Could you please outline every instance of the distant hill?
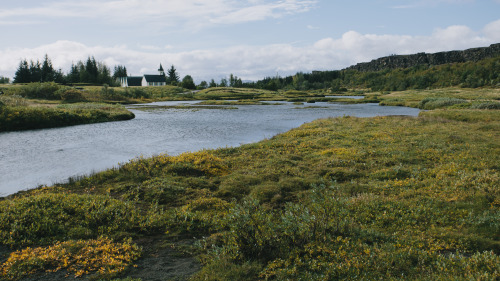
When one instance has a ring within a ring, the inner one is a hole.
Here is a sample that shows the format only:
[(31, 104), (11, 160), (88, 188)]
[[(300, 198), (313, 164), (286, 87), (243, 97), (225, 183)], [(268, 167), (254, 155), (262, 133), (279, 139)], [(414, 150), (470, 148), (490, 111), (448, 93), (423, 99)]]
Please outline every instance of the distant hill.
[(355, 70), (363, 72), (386, 70), (387, 69), (408, 68), (420, 65), (433, 66), (452, 63), (475, 62), (488, 58), (500, 56), (500, 43), (493, 44), (488, 47), (477, 48), (473, 48), (461, 51), (456, 51), (440, 52), (431, 54), (425, 53), (420, 53), (408, 55), (394, 55), (380, 58), (373, 60), (370, 62), (359, 63), (345, 69), (350, 70)]

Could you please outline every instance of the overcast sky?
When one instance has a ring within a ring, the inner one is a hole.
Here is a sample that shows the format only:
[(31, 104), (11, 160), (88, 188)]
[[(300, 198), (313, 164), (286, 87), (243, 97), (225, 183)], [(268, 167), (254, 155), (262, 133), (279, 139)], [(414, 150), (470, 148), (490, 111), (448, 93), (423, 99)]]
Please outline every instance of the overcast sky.
[(189, 73), (197, 81), (222, 78), (232, 73), (245, 80), (255, 80), (277, 75), (286, 76), (302, 71), (342, 69), (353, 64), (393, 54), (407, 54), (421, 52), (434, 52), (481, 47), (500, 42), (500, 0), (238, 0), (5, 0), (0, 7), (0, 76), (13, 77), (21, 59), (43, 60), (45, 53), (51, 58), (54, 66), (68, 72), (72, 63), (92, 56), (112, 67), (123, 64), (131, 75), (155, 73), (160, 63), (166, 68), (174, 64), (181, 77)]

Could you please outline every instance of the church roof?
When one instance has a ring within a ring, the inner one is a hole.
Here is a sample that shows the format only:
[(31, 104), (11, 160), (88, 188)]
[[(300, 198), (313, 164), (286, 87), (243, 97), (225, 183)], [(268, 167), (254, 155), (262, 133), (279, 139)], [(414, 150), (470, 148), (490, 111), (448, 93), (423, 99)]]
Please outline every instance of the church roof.
[(127, 84), (129, 87), (134, 86), (142, 86), (142, 81), (143, 77), (141, 76), (130, 76), (128, 77), (127, 78)]
[(144, 75), (144, 79), (145, 78), (147, 82), (166, 82), (166, 77), (163, 75)]

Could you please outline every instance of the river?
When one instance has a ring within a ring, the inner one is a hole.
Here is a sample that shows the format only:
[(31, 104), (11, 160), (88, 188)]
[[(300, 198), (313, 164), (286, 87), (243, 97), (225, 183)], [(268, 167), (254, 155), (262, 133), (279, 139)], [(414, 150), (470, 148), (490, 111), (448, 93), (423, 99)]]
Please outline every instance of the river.
[(187, 108), (164, 108), (143, 110), (131, 109), (137, 117), (127, 121), (111, 122), (49, 129), (0, 133), (0, 196), (5, 196), (22, 190), (66, 181), (70, 177), (84, 175), (110, 168), (140, 156), (149, 156), (162, 153), (176, 155), (183, 152), (224, 147), (232, 147), (259, 141), (273, 136), (319, 118), (334, 117), (347, 115), (361, 117), (393, 115), (418, 115), (419, 109), (402, 107), (380, 106), (376, 104), (350, 104), (319, 103), (299, 105), (282, 101), (279, 105), (250, 105), (202, 107), (196, 108), (196, 101), (191, 102), (159, 102), (152, 105), (163, 106), (187, 105)]

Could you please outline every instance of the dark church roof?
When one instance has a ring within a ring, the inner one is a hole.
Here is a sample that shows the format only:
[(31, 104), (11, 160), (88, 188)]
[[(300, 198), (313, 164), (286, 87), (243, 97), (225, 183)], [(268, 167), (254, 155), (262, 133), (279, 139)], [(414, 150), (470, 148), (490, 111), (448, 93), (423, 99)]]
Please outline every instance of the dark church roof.
[(145, 78), (147, 82), (166, 82), (166, 77), (163, 75), (144, 75), (144, 79)]
[(127, 78), (127, 84), (129, 87), (136, 86), (142, 86), (142, 81), (143, 77), (139, 76), (130, 76), (128, 77)]

